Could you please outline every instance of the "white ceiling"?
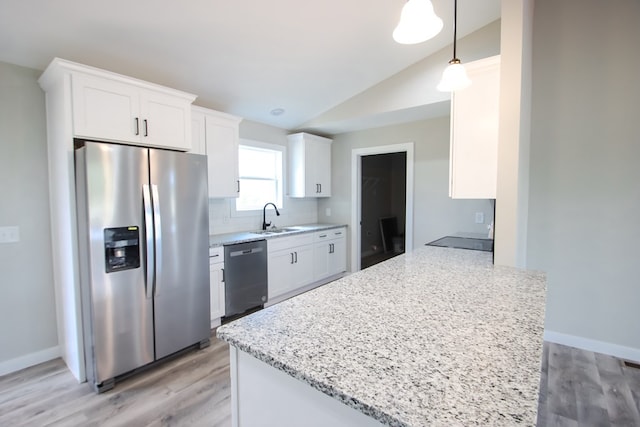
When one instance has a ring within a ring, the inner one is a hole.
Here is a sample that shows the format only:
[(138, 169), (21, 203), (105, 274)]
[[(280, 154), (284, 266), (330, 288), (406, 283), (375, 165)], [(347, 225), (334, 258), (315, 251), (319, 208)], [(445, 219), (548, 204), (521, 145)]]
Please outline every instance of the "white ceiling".
[[(198, 95), (195, 104), (220, 110), (252, 120), (287, 129), (293, 129), (450, 44), (452, 40), (453, 0), (433, 0), (435, 11), (445, 21), (445, 28), (436, 38), (418, 45), (399, 45), (392, 40), (391, 35), (405, 0), (270, 0), (0, 0), (0, 61), (43, 70), (55, 56), (172, 87)], [(500, 0), (458, 0), (458, 38), (468, 34), (500, 17)], [(280, 116), (273, 116), (269, 112), (277, 107), (287, 110)]]

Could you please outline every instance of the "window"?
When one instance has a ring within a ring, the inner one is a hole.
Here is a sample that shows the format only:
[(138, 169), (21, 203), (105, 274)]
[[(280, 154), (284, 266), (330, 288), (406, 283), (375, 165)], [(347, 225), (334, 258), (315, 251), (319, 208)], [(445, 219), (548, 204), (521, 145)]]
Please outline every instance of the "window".
[(239, 196), (236, 200), (236, 211), (244, 211), (261, 210), (267, 202), (273, 202), (281, 209), (283, 205), (283, 171), (282, 162), (284, 147), (250, 141), (241, 141), (244, 143), (239, 146), (239, 168), (240, 190)]

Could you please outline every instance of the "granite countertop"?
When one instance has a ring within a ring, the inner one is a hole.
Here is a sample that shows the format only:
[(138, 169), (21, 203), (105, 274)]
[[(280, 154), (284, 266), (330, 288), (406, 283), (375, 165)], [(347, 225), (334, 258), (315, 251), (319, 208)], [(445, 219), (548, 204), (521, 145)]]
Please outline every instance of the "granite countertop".
[(219, 338), (353, 408), (390, 426), (457, 425), (535, 425), (537, 410), (543, 337), (545, 297), (545, 276), (541, 273), (491, 265), (491, 253), (436, 247), (422, 247), (220, 327), (217, 332)]
[(253, 241), (287, 236), (288, 235), (306, 233), (330, 229), (343, 227), (347, 226), (344, 224), (302, 224), (304, 225), (286, 226), (278, 228), (287, 230), (281, 233), (265, 234), (259, 234), (259, 232), (238, 232), (209, 235), (209, 248), (225, 245), (243, 243)]

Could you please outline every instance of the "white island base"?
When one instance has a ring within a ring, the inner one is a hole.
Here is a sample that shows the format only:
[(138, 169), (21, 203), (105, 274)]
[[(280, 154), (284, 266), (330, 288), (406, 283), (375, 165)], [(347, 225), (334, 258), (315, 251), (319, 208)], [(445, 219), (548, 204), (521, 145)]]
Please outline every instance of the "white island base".
[(383, 424), (350, 407), (279, 370), (230, 345), (231, 395), (232, 427), (297, 427), (301, 426), (310, 427), (379, 427)]

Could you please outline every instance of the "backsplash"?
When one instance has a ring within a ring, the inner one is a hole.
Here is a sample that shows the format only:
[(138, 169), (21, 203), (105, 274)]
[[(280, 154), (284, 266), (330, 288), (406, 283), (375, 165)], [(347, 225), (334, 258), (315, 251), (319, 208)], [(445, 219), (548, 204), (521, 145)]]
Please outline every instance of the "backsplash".
[[(209, 199), (209, 234), (218, 234), (256, 230), (260, 229), (262, 225), (262, 211), (249, 214), (242, 213), (232, 217), (231, 206), (235, 199)], [(279, 208), (281, 215), (277, 217), (272, 207), (267, 208), (267, 222), (271, 221), (274, 226), (281, 227), (301, 224), (318, 223), (317, 206), (317, 199), (294, 199), (286, 198), (282, 209)]]

